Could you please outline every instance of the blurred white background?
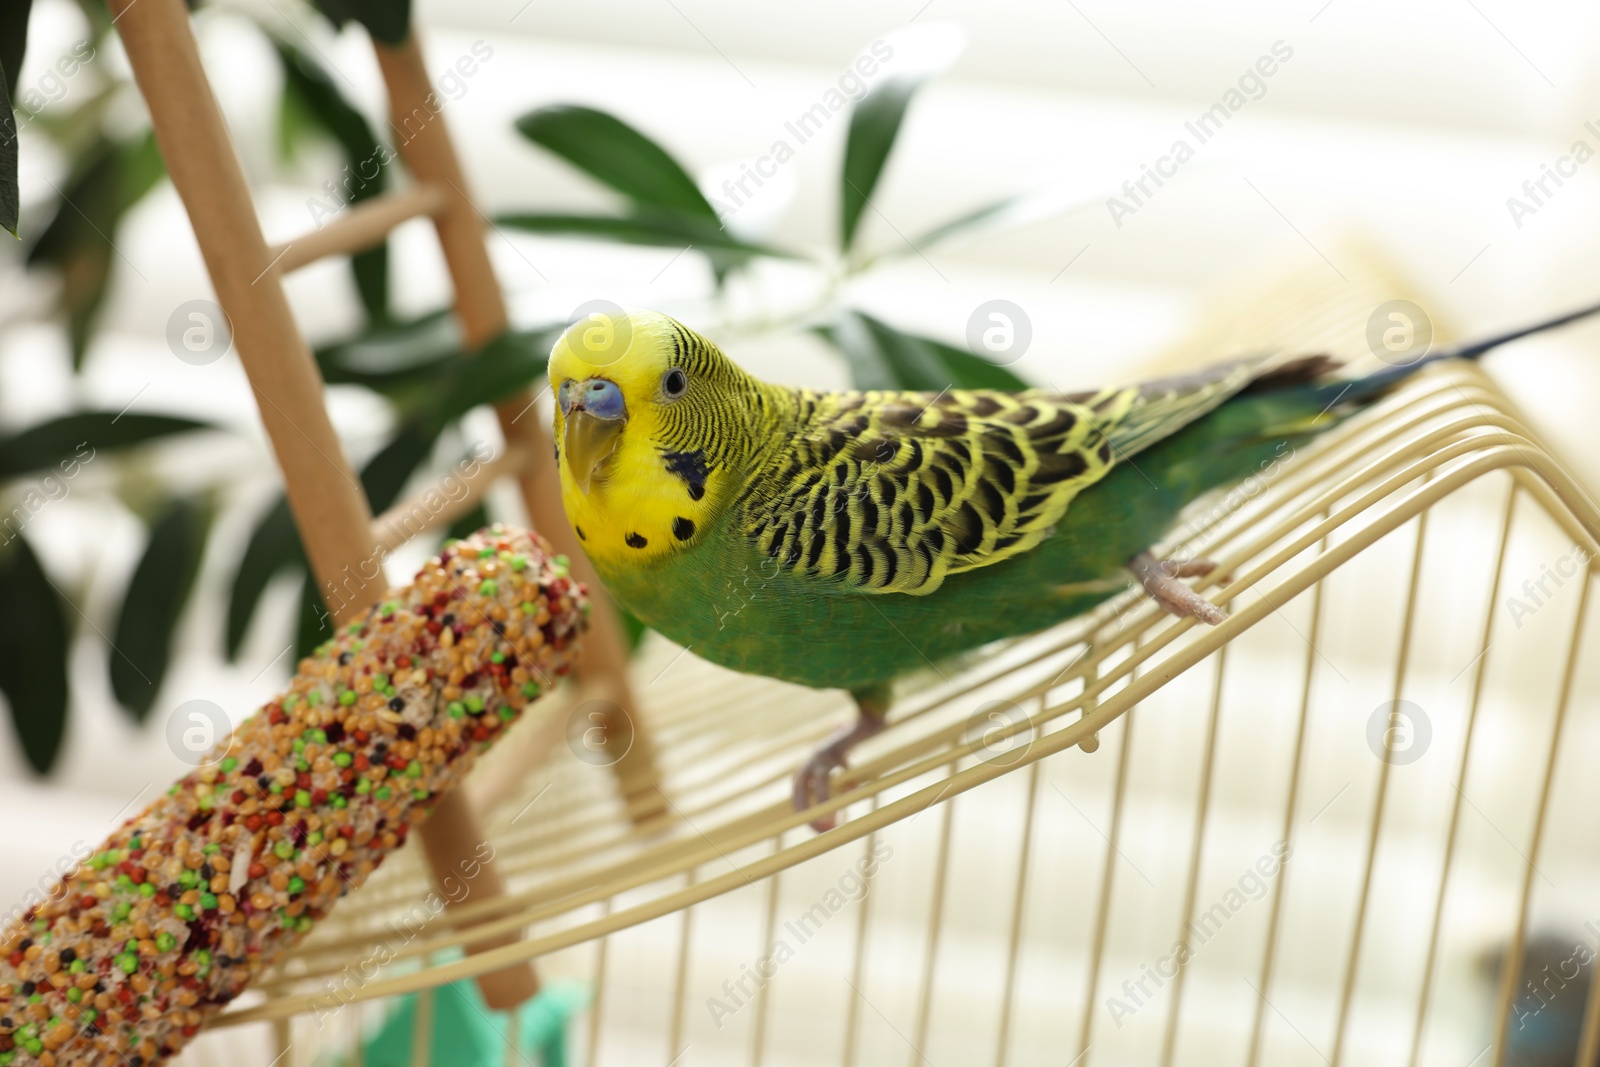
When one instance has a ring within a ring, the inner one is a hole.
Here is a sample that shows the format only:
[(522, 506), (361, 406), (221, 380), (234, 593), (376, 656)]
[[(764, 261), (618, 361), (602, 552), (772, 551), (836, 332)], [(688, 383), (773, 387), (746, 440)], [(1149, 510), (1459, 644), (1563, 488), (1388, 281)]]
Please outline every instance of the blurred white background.
[[(1216, 3), (983, 0), (865, 0), (752, 5), (716, 0), (601, 0), (577, 6), (518, 0), (421, 0), (416, 17), (436, 77), (481, 40), (493, 50), (444, 110), (484, 213), (613, 207), (599, 186), (517, 136), (512, 120), (542, 103), (579, 102), (609, 110), (655, 136), (716, 190), (721, 177), (762, 156), (870, 44), (909, 24), (960, 26), (967, 48), (949, 72), (917, 96), (864, 227), (868, 249), (904, 252), (904, 238), (1010, 192), (1060, 184), (1084, 197), (1079, 209), (966, 243), (903, 256), (849, 285), (853, 303), (907, 329), (960, 343), (973, 307), (995, 296), (1018, 302), (1031, 318), (1034, 340), (1017, 371), (1064, 387), (1125, 378), (1187, 336), (1218, 291), (1242, 278), (1310, 268), (1340, 276), (1346, 239), (1365, 240), (1395, 264), (1439, 323), (1458, 336), (1493, 331), (1600, 298), (1600, 160), (1585, 163), (1518, 220), (1507, 205), (1581, 142), (1600, 151), (1600, 9), (1578, 2), (1304, 0)], [(230, 561), (277, 483), (235, 358), (197, 369), (173, 358), (163, 338), (172, 309), (210, 289), (178, 198), (164, 183), (120, 232), (109, 301), (82, 376), (73, 378), (63, 331), (46, 317), (51, 281), (25, 272), (16, 248), (0, 254), (0, 427), (9, 431), (88, 402), (113, 409), (185, 411), (237, 423), (243, 437), (201, 456), (160, 449), (150, 463), (181, 483), (224, 469), (234, 486), (179, 657), (147, 730), (116, 709), (105, 680), (106, 591), (123, 585), (142, 546), (142, 525), (119, 507), (78, 493), (41, 513), (30, 533), (81, 612), (70, 728), (55, 777), (34, 782), (8, 732), (0, 730), (0, 900), (17, 899), (74, 839), (98, 840), (131, 799), (183, 772), (160, 736), (162, 710), (201, 694), (241, 717), (282, 685), (292, 665), (282, 649), (296, 590), (276, 587), (238, 665), (220, 660), (221, 599)], [(708, 329), (780, 315), (808, 301), (817, 281), (794, 267), (764, 267), (715, 303), (703, 259), (675, 252), (496, 234), (489, 243), (519, 324), (550, 322), (592, 297), (666, 309)], [(299, 26), (379, 121), (381, 84), (361, 30), (336, 35), (291, 0), (209, 4), (194, 21), (210, 73), (254, 184), (269, 240), (286, 240), (313, 224), (307, 205), (340, 164), (333, 152), (286, 167), (276, 156), (277, 66), (246, 13)], [(1599, 327), (1587, 325), (1491, 356), (1489, 368), (1589, 485), (1600, 481), (1592, 414), (1600, 400)], [(836, 117), (740, 210), (737, 224), (779, 244), (820, 249), (833, 245), (845, 119)], [(1264, 55), (1290, 53), (1252, 98), (1138, 211), (1116, 220), (1105, 201), (1160, 157)], [(734, 357), (770, 378), (823, 387), (846, 381), (839, 360), (807, 337), (724, 329)], [(330, 261), (296, 274), (288, 285), (298, 318), (314, 341), (355, 328), (360, 310), (344, 264)], [(398, 306), (423, 312), (448, 300), (448, 284), (429, 226), (415, 221), (397, 233), (392, 269)], [(35, 84), (86, 30), (70, 0), (37, 0), (22, 85)], [(43, 137), (23, 134), (23, 220), (64, 181), (63, 163)], [(384, 410), (337, 388), (329, 402), (352, 454), (366, 455), (382, 437)], [(128, 124), (140, 123), (137, 101), (122, 100)], [(113, 44), (95, 62), (124, 66)]]

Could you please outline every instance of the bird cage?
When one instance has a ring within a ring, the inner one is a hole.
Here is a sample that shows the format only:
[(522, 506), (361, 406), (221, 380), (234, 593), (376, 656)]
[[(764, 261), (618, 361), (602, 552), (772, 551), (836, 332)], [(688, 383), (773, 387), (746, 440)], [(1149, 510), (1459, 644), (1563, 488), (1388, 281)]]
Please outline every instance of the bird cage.
[[(790, 805), (790, 778), (805, 756), (852, 711), (843, 695), (727, 672), (653, 637), (632, 664), (634, 731), (594, 730), (616, 702), (576, 688), (541, 703), (516, 751), (493, 753), (472, 785), (501, 881), (441, 912), (417, 910), (430, 889), (428, 863), (414, 848), (395, 857), (190, 1048), (188, 1063), (234, 1062), (222, 1044), (254, 1030), (271, 1035), (273, 1063), (358, 1062), (363, 1042), (397, 998), (414, 997), (415, 1048), (427, 1049), (436, 989), (537, 963), (544, 978), (580, 978), (592, 993), (576, 1039), (588, 1064), (1473, 1064), (1505, 1062), (1497, 1038), (1516, 1024), (1517, 968), (1506, 967), (1495, 991), (1480, 989), (1483, 953), (1497, 946), (1513, 960), (1534, 932), (1600, 919), (1600, 881), (1587, 814), (1600, 806), (1600, 782), (1581, 766), (1600, 745), (1595, 636), (1585, 626), (1600, 512), (1482, 369), (1450, 363), (1430, 369), (1313, 444), (1286, 451), (1238, 487), (1196, 504), (1164, 551), (1207, 556), (1221, 565), (1197, 584), (1230, 612), (1214, 629), (1171, 617), (1132, 592), (1069, 624), (933, 668), (898, 691), (888, 730), (858, 748), (829, 801), (841, 824), (819, 836)], [(1291, 273), (1221, 308), (1172, 358), (1193, 365), (1255, 347), (1361, 356), (1371, 310), (1406, 292), (1371, 256), (1337, 285)], [(181, 29), (181, 0), (120, 0), (122, 31), (148, 97), (155, 43)], [(375, 234), (402, 216), (466, 211), (436, 185), (360, 220)], [(288, 391), (309, 407), (280, 414), (301, 426), (326, 424), (315, 391)], [(1584, 1063), (1600, 1044), (1599, 982), (1585, 1010)], [(194, 207), (203, 248), (227, 204)], [(158, 136), (172, 106), (152, 98)], [(547, 451), (521, 453), (524, 478)]]
[[(634, 680), (655, 745), (666, 818), (636, 823), (603, 765), (618, 754), (585, 742), (591, 710), (575, 695), (541, 713), (548, 762), (519, 780), (489, 824), (509, 895), (452, 910), (409, 939), (405, 917), (428, 887), (417, 857), (400, 856), (263, 983), (261, 998), (220, 1018), (219, 1027), (290, 1019), (290, 1048), (353, 1046), (387, 997), (420, 993), (521, 958), (593, 985), (584, 1062), (734, 1064), (1493, 1063), (1493, 1035), (1516, 1025), (1514, 967), (1493, 994), (1479, 986), (1485, 950), (1510, 952), (1551, 925), (1580, 931), (1600, 894), (1588, 819), (1600, 787), (1581, 767), (1600, 730), (1587, 602), (1600, 515), (1484, 371), (1462, 363), (1424, 373), (1378, 406), (1193, 510), (1169, 548), (1218, 560), (1208, 593), (1231, 612), (1215, 629), (1171, 618), (1132, 593), (1089, 617), (928, 672), (899, 695), (888, 731), (863, 746), (834, 791), (842, 825), (819, 836), (789, 806), (790, 777), (808, 752), (851, 711), (843, 696), (731, 673), (657, 639), (634, 666)], [(1372, 308), (1404, 291), (1374, 265), (1334, 291), (1298, 275), (1229, 308), (1182, 348), (1215, 357), (1219, 343), (1352, 352)], [(395, 958), (378, 976), (351, 983), (352, 967), (380, 945)], [(461, 945), (514, 930), (527, 939), (483, 955), (461, 956)], [(1600, 1037), (1591, 1003), (1586, 1054)], [(379, 1006), (330, 1013), (348, 1001)]]

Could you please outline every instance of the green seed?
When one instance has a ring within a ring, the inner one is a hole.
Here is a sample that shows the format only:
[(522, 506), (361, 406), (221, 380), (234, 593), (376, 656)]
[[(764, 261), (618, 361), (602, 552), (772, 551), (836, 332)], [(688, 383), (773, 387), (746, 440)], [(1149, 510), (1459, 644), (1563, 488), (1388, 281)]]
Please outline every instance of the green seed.
[(497, 591), (497, 583), (492, 579), (486, 579), (480, 584), (479, 591), (480, 595), (494, 595)]
[(349, 752), (341, 751), (334, 754), (333, 761), (338, 767), (348, 767), (353, 763), (353, 758)]
[(340, 693), (339, 698), (340, 705), (349, 706), (354, 704), (356, 700), (356, 695), (353, 690), (346, 690)]

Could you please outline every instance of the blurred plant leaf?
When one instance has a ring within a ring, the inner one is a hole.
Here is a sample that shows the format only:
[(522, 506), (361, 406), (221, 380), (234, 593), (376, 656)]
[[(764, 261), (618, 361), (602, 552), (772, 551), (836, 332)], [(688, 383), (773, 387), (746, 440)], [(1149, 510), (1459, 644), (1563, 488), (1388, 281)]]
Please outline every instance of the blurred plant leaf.
[(907, 241), (899, 253), (922, 252), (955, 239), (971, 239), (986, 234), (1021, 228), (1045, 219), (1100, 205), (1115, 185), (1087, 180), (1052, 186), (1007, 196), (967, 212)]
[(464, 539), (490, 523), (490, 517), (485, 503), (481, 499), (476, 506), (456, 519), (448, 526), (447, 537), (451, 539)]
[(303, 554), (286, 499), (280, 496), (257, 523), (250, 536), (230, 587), (226, 621), (225, 654), (230, 663), (236, 660), (251, 620), (267, 585), (278, 572), (297, 562), (304, 566)]
[(6, 650), (0, 657), (0, 688), (10, 707), (12, 723), (29, 765), (41, 776), (51, 770), (65, 733), (68, 695), (68, 661), (70, 636), (61, 599), (26, 539), (18, 535), (0, 549), (0, 646)]
[(1011, 391), (1027, 389), (1030, 385), (1009, 370), (963, 349), (928, 338), (908, 334), (864, 313), (846, 310), (832, 324), (816, 330), (846, 357), (855, 389), (908, 390), (934, 392), (952, 388), (969, 389), (991, 388)]
[[(214, 425), (188, 417), (103, 411), (99, 412), (78, 412), (38, 423), (7, 438), (0, 438), (0, 479), (57, 466), (69, 461), (89, 462), (101, 450), (113, 451), (149, 442), (166, 436), (200, 430), (217, 429)], [(86, 447), (90, 451), (86, 457), (81, 450)]]
[(27, 39), (27, 33), (32, 0), (10, 0), (0, 6), (0, 226), (14, 236), (18, 234), (19, 211), (18, 163), (18, 127), (12, 105), (16, 95)]
[(125, 213), (151, 190), (165, 171), (152, 134), (130, 141), (114, 141), (102, 136), (89, 148), (63, 189), (55, 215), (26, 255), (28, 266), (46, 265), (60, 272), (62, 283), (58, 307), (67, 317), (75, 369), (81, 367), (87, 344), (109, 281), (117, 229)]
[(0, 6), (0, 84), (7, 99), (15, 99), (26, 46), (32, 0), (7, 0), (6, 4)]
[(18, 130), (11, 102), (12, 88), (8, 88), (5, 82), (14, 80), (14, 75), (7, 73), (15, 69), (0, 59), (0, 226), (16, 237), (18, 233), (19, 212), (18, 159)]
[(452, 361), (463, 357), (463, 339), (458, 321), (450, 310), (440, 310), (415, 319), (375, 324), (354, 337), (318, 348), (315, 355), (325, 381), (330, 384), (359, 384), (397, 400), (409, 389), (421, 386), (431, 395), (433, 386)]
[(893, 69), (880, 77), (852, 109), (841, 173), (840, 232), (841, 250), (848, 252), (854, 246), (862, 216), (876, 189), (913, 96), (928, 79), (944, 71), (959, 54), (962, 44), (961, 34), (951, 26), (927, 26), (894, 34)]
[(507, 228), (548, 235), (586, 237), (639, 245), (680, 248), (690, 246), (702, 251), (724, 251), (738, 254), (738, 259), (756, 256), (792, 259), (803, 258), (797, 253), (739, 239), (718, 225), (695, 216), (641, 212), (630, 216), (621, 217), (552, 213), (515, 213), (497, 217), (496, 223)]
[(211, 507), (195, 498), (174, 498), (150, 524), (147, 545), (127, 587), (112, 638), (109, 669), (113, 694), (137, 722), (144, 723), (162, 685), (170, 663), (176, 628), (199, 570), (212, 517)]
[(524, 114), (514, 124), (520, 133), (640, 205), (716, 222), (717, 214), (688, 173), (667, 151), (641, 132), (609, 113), (577, 105), (551, 105)]
[(326, 607), (314, 577), (307, 573), (303, 581), (297, 616), (294, 657), (297, 661), (313, 654), (316, 648), (334, 636), (333, 621)]
[(450, 368), (449, 376), (440, 382), (438, 399), (423, 416), (440, 428), (477, 406), (495, 403), (536, 382), (547, 373), (549, 351), (565, 328), (563, 324), (528, 330), (509, 330), (469, 357), (461, 360)]
[(398, 45), (405, 41), (409, 32), (410, 0), (312, 0), (315, 6), (338, 28), (342, 29), (347, 22), (354, 21), (362, 25), (374, 39), (389, 45)]
[[(307, 560), (286, 499), (280, 496), (253, 529), (230, 588), (224, 652), (229, 660), (235, 662), (266, 587), (277, 574), (290, 570), (306, 574)], [(369, 460), (360, 474), (372, 511), (377, 515), (394, 503), (408, 478), (427, 457), (439, 432), (417, 422), (405, 424), (391, 441)], [(300, 624), (302, 631), (308, 624), (307, 593), (302, 592)], [(322, 610), (322, 595), (307, 572), (310, 592), (316, 599), (313, 606)], [(313, 623), (318, 614), (312, 613), (308, 618)]]
[[(328, 135), (342, 150), (346, 163), (343, 179), (336, 187), (342, 189), (338, 203), (329, 206), (342, 211), (344, 198), (354, 204), (382, 194), (388, 182), (385, 167), (392, 157), (388, 148), (380, 144), (365, 116), (349, 102), (322, 64), (282, 38), (273, 40), (285, 74), (279, 122), (280, 134), (287, 123), (304, 122)], [(388, 241), (350, 257), (352, 275), (365, 310), (370, 318), (381, 322), (388, 317)], [(370, 0), (350, 6), (378, 7), (384, 0)], [(406, 36), (402, 18), (398, 41)], [(391, 0), (385, 6), (395, 6)]]

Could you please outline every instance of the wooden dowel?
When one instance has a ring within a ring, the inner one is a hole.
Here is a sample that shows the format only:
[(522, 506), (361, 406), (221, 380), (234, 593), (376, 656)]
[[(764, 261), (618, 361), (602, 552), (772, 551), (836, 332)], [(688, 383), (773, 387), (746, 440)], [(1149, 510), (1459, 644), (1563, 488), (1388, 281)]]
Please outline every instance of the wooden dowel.
[[(251, 384), (266, 431), (283, 474), (288, 501), (314, 572), (325, 582), (337, 577), (344, 566), (371, 555), (370, 512), (361, 486), (347, 460), (323, 404), (323, 384), (311, 354), (296, 325), (259, 225), (252, 197), (200, 59), (183, 0), (109, 0), (136, 80), (148, 106), (156, 139), (174, 185), (188, 213), (219, 302), (230, 321), (233, 342)], [(383, 592), (375, 588), (344, 605), (345, 615), (365, 607)]]
[(373, 521), (373, 539), (382, 550), (391, 553), (421, 533), (443, 526), (470, 511), (499, 477), (518, 471), (529, 459), (519, 448), (509, 448), (494, 459), (478, 464), (470, 471), (460, 473), (457, 478), (461, 487), (458, 495), (445, 495), (434, 485), (394, 505)]
[[(662, 817), (666, 803), (651, 785), (656, 779), (654, 747), (640, 717), (627, 678), (628, 650), (621, 623), (565, 517), (555, 467), (544, 459), (554, 454), (553, 440), (533, 405), (532, 394), (524, 393), (501, 402), (496, 411), (508, 447), (522, 448), (531, 459), (522, 469), (518, 482), (530, 521), (556, 548), (571, 559), (574, 575), (591, 589), (594, 606), (578, 667), (579, 676), (595, 696), (615, 704), (618, 713), (612, 734), (627, 751), (612, 768), (629, 799), (650, 800), (634, 810), (637, 822)], [(482, 236), (486, 221), (472, 201), (441, 110), (429, 103), (437, 104), (415, 34), (404, 44), (392, 47), (374, 43), (388, 93), (393, 134), (405, 163), (417, 181), (441, 186), (449, 202), (433, 218), (456, 292), (456, 307), (470, 351), (495, 338), (506, 329), (509, 315)]]
[[(109, 0), (171, 178), (187, 210), (221, 306), (230, 319), (233, 336), (285, 480), (286, 493), (312, 569), (325, 589), (340, 589), (334, 616), (338, 622), (376, 602), (385, 592), (384, 583), (341, 581), (347, 569), (374, 556), (371, 513), (362, 489), (342, 450), (323, 403), (323, 382), (294, 320), (281, 284), (280, 267), (263, 238), (249, 189), (200, 59), (183, 0)], [(438, 880), (451, 874), (469, 885), (464, 899), (481, 899), (504, 893), (504, 880), (493, 863), (473, 863), (475, 848), (486, 840), (464, 790), (444, 795), (419, 831)], [(486, 1001), (495, 1008), (515, 1006), (534, 994), (539, 986), (530, 964), (521, 962), (477, 979)], [(491, 943), (496, 946), (518, 940), (511, 935)], [(476, 878), (463, 877), (463, 870), (477, 870)]]
[(354, 205), (327, 224), (272, 249), (271, 255), (279, 272), (287, 273), (327, 257), (363, 251), (378, 244), (396, 227), (413, 218), (433, 214), (441, 209), (445, 202), (444, 192), (435, 186), (422, 183)]

